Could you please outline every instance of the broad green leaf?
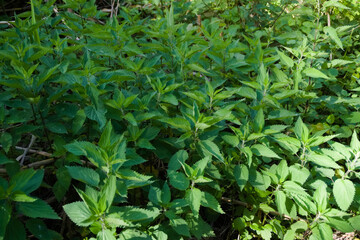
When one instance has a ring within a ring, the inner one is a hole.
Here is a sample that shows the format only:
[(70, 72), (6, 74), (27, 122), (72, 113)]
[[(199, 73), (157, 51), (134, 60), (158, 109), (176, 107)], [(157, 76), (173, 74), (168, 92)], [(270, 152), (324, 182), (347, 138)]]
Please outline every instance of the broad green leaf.
[(309, 131), (307, 127), (303, 122), (301, 118), (299, 117), (295, 125), (294, 129), (294, 133), (295, 133), (297, 138), (303, 142), (307, 142), (307, 141), (309, 137)]
[(161, 101), (172, 104), (172, 105), (177, 106), (179, 104), (178, 100), (175, 95), (171, 94), (165, 94), (167, 95), (163, 95), (161, 99)]
[(311, 147), (315, 147), (320, 145), (329, 141), (338, 135), (331, 135), (329, 136), (315, 136), (310, 138), (308, 142), (308, 146)]
[(165, 182), (162, 189), (161, 194), (161, 202), (164, 204), (169, 204), (171, 200), (171, 192), (168, 184), (166, 183), (168, 182)]
[(160, 214), (159, 210), (150, 210), (141, 208), (131, 207), (126, 210), (123, 216), (123, 219), (127, 221), (130, 221), (135, 222), (142, 221), (150, 219), (154, 219)]
[(324, 28), (324, 32), (327, 34), (329, 34), (330, 38), (337, 44), (339, 48), (343, 49), (342, 41), (340, 39), (337, 34), (336, 29), (332, 28), (334, 27), (329, 26), (325, 26)]
[(288, 211), (286, 209), (286, 196), (284, 192), (282, 191), (276, 191), (275, 194), (275, 202), (279, 213), (283, 215), (283, 214), (287, 214)]
[(191, 128), (190, 124), (186, 119), (177, 117), (178, 118), (170, 118), (159, 120), (163, 122), (164, 122), (177, 129), (179, 129), (185, 132), (191, 130)]
[(357, 134), (354, 130), (350, 144), (350, 148), (351, 147), (353, 151), (358, 152), (360, 152), (360, 143), (357, 136)]
[(353, 61), (346, 60), (342, 59), (335, 59), (331, 61), (331, 67), (337, 67), (342, 66), (353, 63)]
[(165, 214), (168, 217), (170, 221), (170, 226), (179, 234), (188, 237), (190, 237), (190, 234), (188, 225), (186, 221), (180, 217), (176, 215), (173, 211), (166, 211)]
[(348, 219), (348, 220), (353, 228), (358, 231), (360, 230), (360, 215), (359, 215), (352, 217)]
[(202, 140), (204, 141), (200, 141), (199, 144), (202, 150), (205, 155), (212, 155), (218, 159), (222, 162), (224, 162), (224, 159), (217, 145), (213, 142), (209, 140)]
[(210, 156), (206, 156), (208, 157), (205, 157), (201, 159), (194, 164), (193, 164), (192, 168), (197, 172), (195, 176), (198, 177), (203, 177), (205, 169), (210, 161), (211, 161), (211, 157)]
[(183, 164), (188, 158), (188, 153), (184, 150), (180, 150), (174, 154), (171, 158), (168, 165), (168, 172), (169, 170), (173, 170), (175, 171), (181, 168), (181, 164)]
[(7, 202), (3, 201), (5, 200), (0, 200), (0, 223), (1, 221), (0, 228), (0, 239), (3, 239), (3, 237), (5, 234), (6, 228), (8, 223), (9, 223), (11, 216), (12, 208), (11, 210), (11, 205)]
[(310, 212), (312, 214), (316, 214), (316, 205), (312, 202), (310, 197), (309, 196), (299, 195), (295, 194), (297, 193), (291, 193), (292, 198), (298, 207), (299, 207), (306, 211), (302, 213), (301, 213), (299, 209), (299, 214), (307, 216)]
[(10, 150), (10, 148), (12, 145), (12, 135), (10, 133), (4, 132), (1, 135), (0, 140), (0, 144), (1, 142), (2, 147), (6, 153)]
[(97, 187), (100, 181), (100, 177), (98, 173), (95, 170), (88, 168), (76, 166), (66, 166), (71, 177), (75, 179), (90, 185), (96, 187)]
[(136, 126), (138, 125), (136, 120), (132, 113), (128, 112), (130, 113), (128, 113), (124, 116), (124, 120), (125, 118), (131, 125)]
[(351, 204), (354, 199), (355, 193), (355, 188), (353, 182), (347, 179), (337, 179), (334, 184), (333, 191), (334, 196), (337, 204), (340, 208), (341, 210), (345, 211), (349, 208)]
[(92, 105), (90, 106), (85, 107), (84, 112), (85, 110), (85, 115), (90, 119), (95, 121), (99, 123), (101, 129), (105, 126), (106, 122), (106, 118), (105, 116), (106, 110), (104, 109), (97, 109)]
[(340, 2), (339, 2), (335, 0), (329, 0), (331, 1), (327, 1), (323, 3), (323, 8), (332, 7), (343, 9), (345, 9), (349, 10), (350, 8), (346, 6)]
[(171, 7), (167, 9), (166, 9), (165, 13), (166, 11), (166, 17), (167, 29), (169, 29), (169, 31), (173, 31), (174, 29), (174, 9), (172, 4), (171, 3)]
[(31, 197), (22, 192), (15, 191), (17, 192), (13, 192), (11, 196), (11, 199), (16, 202), (32, 202), (36, 201), (36, 198)]
[(57, 200), (60, 201), (65, 195), (70, 186), (71, 182), (71, 177), (68, 172), (66, 168), (67, 167), (60, 167), (56, 172), (57, 181), (54, 184), (52, 189)]
[(254, 120), (254, 129), (256, 133), (258, 133), (262, 132), (264, 125), (265, 121), (264, 120), (264, 115), (263, 110), (261, 107), (257, 112), (257, 113)]
[(142, 148), (152, 150), (156, 150), (156, 148), (151, 144), (149, 140), (142, 138), (141, 138), (137, 141), (136, 145), (140, 148)]
[(111, 227), (127, 227), (131, 226), (131, 223), (127, 222), (125, 222), (122, 218), (120, 214), (115, 212), (116, 213), (113, 213), (107, 214), (104, 220), (105, 220), (105, 224), (106, 223)]
[(238, 230), (239, 232), (242, 231), (246, 228), (246, 224), (245, 220), (241, 217), (236, 217), (238, 218), (234, 219), (233, 224), (234, 229)]
[(60, 219), (59, 217), (53, 209), (45, 201), (38, 199), (36, 201), (32, 202), (26, 202), (18, 203), (18, 208), (20, 212), (26, 216), (33, 218), (41, 218), (56, 219)]
[(0, 165), (4, 165), (9, 163), (13, 163), (14, 162), (6, 157), (8, 156), (3, 155), (0, 151)]
[(129, 189), (145, 186), (150, 184), (154, 181), (149, 180), (153, 177), (145, 175), (144, 175), (137, 172), (133, 170), (129, 169), (121, 169), (121, 168), (116, 172), (116, 176), (121, 179), (124, 179), (127, 187)]
[(230, 134), (226, 134), (222, 136), (222, 138), (225, 142), (229, 144), (233, 147), (239, 146), (238, 145), (240, 142), (238, 137), (234, 135)]
[(195, 215), (195, 217), (189, 214), (186, 218), (186, 221), (190, 229), (191, 234), (197, 238), (197, 239), (206, 238), (215, 237), (215, 235), (210, 225), (202, 219), (200, 215), (197, 218)]
[(295, 182), (291, 181), (285, 181), (283, 184), (283, 189), (284, 189), (286, 193), (291, 194), (295, 194), (304, 196), (309, 197), (309, 195), (302, 186), (301, 186)]
[(44, 222), (42, 220), (38, 219), (28, 219), (30, 220), (26, 221), (26, 227), (34, 236), (35, 237), (40, 240), (46, 240), (50, 239), (57, 240), (62, 240), (63, 238), (58, 232), (48, 229)]
[(87, 156), (88, 154), (87, 148), (88, 149), (96, 149), (96, 146), (93, 144), (89, 142), (82, 142), (76, 141), (72, 143), (70, 143), (64, 146), (66, 150), (73, 154), (77, 156), (83, 156), (81, 155)]
[(111, 121), (108, 121), (101, 135), (98, 143), (99, 147), (104, 148), (102, 149), (107, 149), (108, 146), (109, 148), (111, 141), (112, 127)]
[(289, 57), (282, 52), (281, 51), (277, 51), (278, 54), (282, 63), (288, 67), (291, 68), (294, 66), (294, 61)]
[(337, 164), (334, 160), (327, 156), (323, 154), (319, 154), (312, 152), (312, 153), (308, 155), (308, 160), (320, 166), (325, 167), (336, 169), (340, 169), (341, 167), (341, 166)]
[(328, 79), (330, 78), (323, 73), (317, 69), (313, 68), (307, 68), (302, 72), (307, 76), (313, 78), (319, 78)]
[(201, 205), (202, 193), (200, 190), (194, 187), (195, 188), (193, 188), (186, 190), (185, 199), (189, 205), (194, 215), (197, 216), (199, 215), (200, 205)]
[(99, 204), (100, 204), (103, 202), (107, 203), (103, 205), (105, 205), (104, 211), (105, 209), (109, 209), (114, 199), (116, 191), (116, 177), (112, 175), (107, 178), (106, 183), (102, 186), (101, 190), (100, 195), (101, 196)]
[(146, 234), (141, 231), (140, 231), (136, 229), (130, 229), (132, 228), (124, 230), (119, 234), (119, 236), (118, 240), (152, 240), (152, 238)]
[(332, 239), (333, 235), (332, 229), (331, 228), (328, 224), (324, 223), (321, 223), (316, 226), (316, 227), (312, 229), (312, 234), (309, 239), (310, 240), (328, 239)]
[(202, 192), (201, 203), (202, 206), (210, 208), (215, 211), (221, 214), (225, 213), (224, 212), (221, 207), (219, 203), (215, 197), (209, 193), (207, 192)]
[(308, 223), (304, 221), (298, 221), (294, 223), (289, 227), (293, 230), (298, 232), (302, 232), (307, 230), (308, 228)]
[(84, 202), (72, 202), (74, 203), (67, 204), (63, 206), (64, 210), (69, 217), (76, 225), (84, 227), (91, 225), (95, 220), (94, 216), (92, 214)]
[(276, 169), (276, 172), (280, 180), (280, 183), (284, 182), (286, 179), (289, 173), (289, 170), (286, 160), (282, 160), (279, 164)]
[(341, 117), (347, 125), (352, 124), (356, 124), (360, 123), (360, 112), (356, 111), (354, 111), (349, 114), (345, 114), (347, 115), (341, 116)]
[(254, 169), (255, 168), (250, 168), (249, 175), (249, 181), (248, 181), (252, 186), (261, 190), (264, 191), (268, 188), (271, 183), (271, 181), (270, 177), (267, 176), (262, 174)]
[(281, 147), (289, 151), (293, 154), (296, 154), (299, 150), (301, 146), (301, 142), (296, 138), (286, 136), (288, 135), (282, 134), (277, 134), (279, 135), (275, 135), (274, 138)]
[(280, 157), (272, 150), (266, 146), (261, 144), (256, 144), (252, 146), (251, 145), (251, 149), (254, 154), (258, 156), (260, 156), (272, 158), (276, 158), (280, 159), (282, 157)]
[(207, 71), (202, 67), (198, 64), (192, 63), (194, 64), (188, 64), (187, 66), (192, 70), (197, 71), (199, 72), (208, 74), (209, 72)]
[(336, 229), (341, 232), (345, 233), (354, 232), (354, 228), (352, 226), (348, 221), (341, 218), (337, 218), (327, 217), (328, 223), (330, 226)]
[(86, 192), (82, 191), (81, 189), (75, 188), (75, 189), (80, 197), (84, 202), (92, 213), (97, 214), (101, 212), (104, 212), (105, 207), (103, 206), (106, 204), (102, 204), (101, 202), (98, 203), (98, 192), (90, 187), (86, 186)]
[(326, 189), (327, 188), (323, 185), (319, 187), (318, 187), (314, 193), (313, 197), (315, 201), (317, 204), (317, 208), (320, 213), (324, 213), (327, 208), (327, 203), (328, 195)]
[(14, 177), (12, 177), (9, 183), (10, 186), (12, 186), (12, 191), (19, 191), (17, 190), (24, 192), (25, 194), (29, 194), (39, 188), (42, 182), (44, 175), (44, 170), (39, 170), (35, 171), (34, 169), (27, 169), (17, 173)]
[(247, 166), (243, 164), (239, 165), (236, 165), (234, 169), (234, 176), (237, 183), (240, 189), (241, 192), (244, 188), (249, 179), (249, 170)]
[(65, 125), (59, 122), (48, 122), (50, 123), (46, 123), (47, 130), (48, 128), (51, 132), (61, 134), (65, 134), (67, 133), (67, 129), (66, 129)]
[(268, 117), (269, 120), (282, 120), (286, 119), (291, 118), (298, 115), (297, 113), (284, 109), (279, 109), (281, 110), (276, 110), (269, 112)]
[(57, 65), (47, 70), (47, 72), (41, 75), (38, 80), (37, 82), (37, 86), (39, 86), (51, 77), (56, 70), (57, 70), (60, 65), (60, 64)]
[(113, 234), (109, 229), (103, 229), (102, 231), (98, 232), (97, 236), (97, 240), (116, 240), (116, 239)]
[(181, 165), (183, 166), (182, 167), (184, 171), (186, 176), (190, 178), (191, 177), (193, 177), (197, 175), (197, 170), (194, 169), (187, 164), (185, 163)]
[(290, 229), (288, 229), (285, 234), (283, 240), (294, 240), (296, 236), (296, 234), (294, 230)]
[(189, 186), (190, 182), (185, 175), (181, 172), (169, 171), (168, 174), (170, 182), (171, 185), (175, 188), (179, 190), (186, 190)]
[(4, 239), (7, 240), (7, 239), (16, 240), (25, 240), (27, 236), (25, 235), (27, 234), (23, 224), (19, 219), (15, 218), (11, 218), (10, 222), (8, 223)]
[(108, 57), (115, 58), (114, 49), (111, 47), (107, 45), (101, 44), (89, 44), (85, 46), (87, 47), (86, 48), (90, 49), (89, 50), (97, 55), (107, 56)]
[(157, 205), (161, 202), (161, 198), (162, 192), (160, 189), (160, 188), (154, 186), (150, 186), (148, 197), (151, 202)]

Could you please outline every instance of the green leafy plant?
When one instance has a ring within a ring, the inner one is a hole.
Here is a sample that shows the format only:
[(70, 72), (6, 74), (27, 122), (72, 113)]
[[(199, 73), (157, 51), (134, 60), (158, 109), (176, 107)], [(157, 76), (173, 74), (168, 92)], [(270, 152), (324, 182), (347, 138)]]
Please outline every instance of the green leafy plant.
[(355, 233), (359, 230), (359, 173), (360, 143), (358, 139), (360, 118), (359, 109), (359, 9), (355, 2), (350, 0), (304, 1), (258, 1), (218, 0), (170, 1), (166, 0), (130, 1), (125, 4), (112, 0), (110, 4), (80, 0), (47, 1), (32, 0), (28, 12), (17, 13), (10, 22), (0, 22), (0, 223), (0, 239), (27, 239), (30, 235), (39, 239), (163, 239), (331, 239), (334, 233)]

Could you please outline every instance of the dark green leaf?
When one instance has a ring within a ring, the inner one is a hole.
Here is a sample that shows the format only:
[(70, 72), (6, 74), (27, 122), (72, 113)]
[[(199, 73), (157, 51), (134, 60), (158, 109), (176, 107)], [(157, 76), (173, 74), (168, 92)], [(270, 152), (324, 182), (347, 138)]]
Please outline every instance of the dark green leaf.
[(191, 188), (192, 189), (188, 189), (186, 192), (185, 198), (189, 205), (194, 215), (197, 216), (199, 215), (200, 206), (202, 197), (202, 193), (199, 189), (195, 188)]
[(39, 199), (33, 202), (28, 202), (18, 203), (18, 208), (20, 212), (26, 216), (34, 218), (41, 218), (56, 219), (60, 219), (56, 212), (44, 201)]
[(90, 211), (84, 202), (72, 202), (74, 203), (67, 204), (63, 206), (64, 210), (69, 217), (76, 225), (85, 227), (91, 225), (95, 220), (95, 219)]
[(75, 166), (66, 166), (67, 169), (71, 177), (75, 179), (95, 187), (98, 186), (99, 182), (100, 182), (100, 178), (98, 173), (92, 169), (83, 167)]
[(59, 233), (49, 229), (47, 227), (43, 221), (39, 219), (31, 219), (27, 221), (26, 222), (26, 227), (37, 239), (42, 240), (47, 240), (51, 239), (55, 240), (59, 240), (63, 239), (63, 238)]

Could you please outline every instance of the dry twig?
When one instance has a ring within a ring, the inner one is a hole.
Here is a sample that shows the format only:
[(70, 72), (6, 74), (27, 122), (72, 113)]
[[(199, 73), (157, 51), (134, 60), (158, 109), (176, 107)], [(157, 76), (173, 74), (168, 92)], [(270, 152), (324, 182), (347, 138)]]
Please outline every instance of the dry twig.
[[(55, 161), (55, 159), (54, 158), (50, 158), (48, 159), (44, 159), (46, 160), (39, 161), (32, 163), (29, 164), (22, 167), (21, 169), (32, 168), (36, 168), (44, 166), (49, 164)], [(6, 169), (2, 168), (0, 168), (0, 174), (5, 174), (7, 173)]]
[(27, 154), (30, 149), (35, 141), (36, 137), (33, 135), (31, 135), (31, 139), (29, 144), (27, 148), (25, 148), (23, 154), (17, 157), (16, 160), (19, 161), (20, 161), (20, 166), (23, 166), (24, 161)]

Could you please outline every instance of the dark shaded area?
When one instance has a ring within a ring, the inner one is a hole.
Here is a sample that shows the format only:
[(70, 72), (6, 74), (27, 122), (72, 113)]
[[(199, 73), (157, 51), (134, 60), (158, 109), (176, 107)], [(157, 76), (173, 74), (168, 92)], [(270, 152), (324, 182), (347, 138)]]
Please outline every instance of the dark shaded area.
[[(18, 14), (27, 11), (29, 11), (31, 7), (30, 5), (30, 1), (16, 0), (0, 0), (0, 20), (7, 20), (12, 19), (10, 18), (16, 14)], [(100, 8), (111, 8), (111, 0), (96, 0), (96, 5)], [(58, 4), (62, 4), (64, 2), (62, 1), (57, 1), (54, 3)]]

